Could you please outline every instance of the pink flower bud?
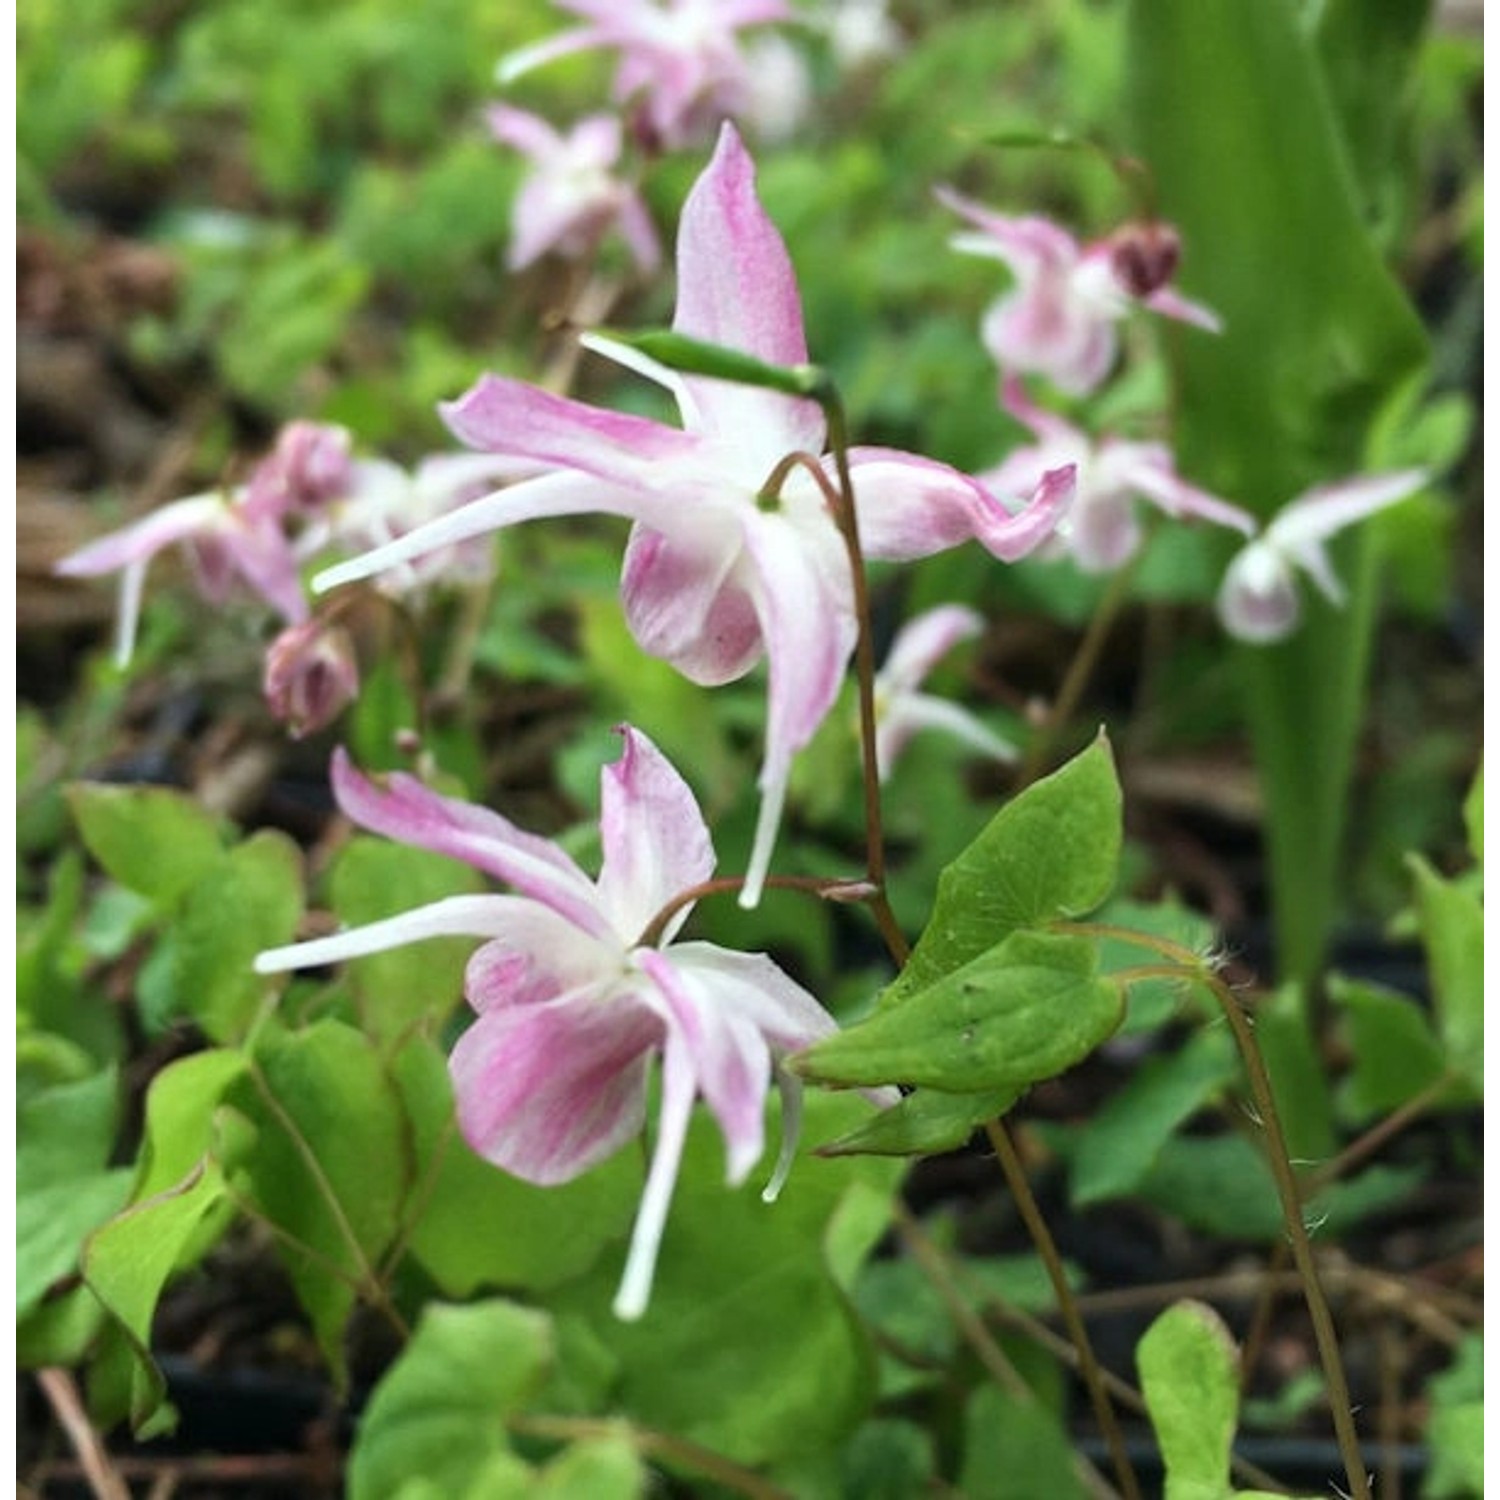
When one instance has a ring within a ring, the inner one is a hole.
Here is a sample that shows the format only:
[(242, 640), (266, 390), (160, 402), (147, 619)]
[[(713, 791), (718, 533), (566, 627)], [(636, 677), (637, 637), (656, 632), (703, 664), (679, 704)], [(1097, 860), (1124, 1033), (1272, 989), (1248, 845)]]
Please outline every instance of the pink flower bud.
[(315, 618), (285, 630), (272, 642), (266, 657), (262, 690), (273, 715), (288, 726), (293, 738), (301, 738), (328, 725), (358, 693), (359, 683), (357, 663), (352, 637), (344, 627)]
[(1171, 225), (1154, 220), (1125, 223), (1110, 236), (1111, 264), (1116, 279), (1131, 297), (1145, 298), (1165, 287), (1171, 280), (1178, 266), (1181, 250), (1180, 235)]
[(296, 420), (282, 429), (273, 452), (254, 469), (247, 488), (246, 507), (256, 512), (281, 517), (296, 511), (313, 511), (348, 494), (355, 478), (351, 459), (352, 436), (342, 427)]

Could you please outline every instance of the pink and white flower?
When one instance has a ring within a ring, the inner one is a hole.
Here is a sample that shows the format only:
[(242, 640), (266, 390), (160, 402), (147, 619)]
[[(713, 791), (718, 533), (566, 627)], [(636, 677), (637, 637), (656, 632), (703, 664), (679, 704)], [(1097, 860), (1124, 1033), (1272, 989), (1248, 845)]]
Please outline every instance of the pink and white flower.
[(754, 58), (743, 49), (739, 33), (745, 28), (794, 18), (786, 0), (557, 0), (559, 7), (581, 18), (585, 23), (503, 58), (496, 73), (503, 86), (534, 68), (574, 52), (602, 48), (618, 50), (619, 62), (613, 85), (615, 103), (636, 103), (638, 131), (651, 149), (676, 149), (697, 143), (724, 120), (743, 116), (757, 95)]
[(1009, 375), (1002, 384), (1002, 406), (1036, 434), (1037, 444), (1014, 450), (1000, 465), (980, 476), (981, 482), (999, 493), (1027, 493), (1044, 474), (1063, 465), (1075, 466), (1078, 486), (1072, 507), (1045, 548), (1050, 553), (1070, 555), (1084, 572), (1111, 572), (1130, 560), (1139, 549), (1143, 533), (1135, 502), (1142, 498), (1176, 520), (1202, 520), (1252, 535), (1257, 525), (1252, 515), (1190, 484), (1178, 475), (1167, 445), (1106, 436), (1095, 442), (1060, 416), (1031, 402), (1018, 378)]
[(1218, 595), (1218, 614), (1228, 633), (1253, 644), (1269, 644), (1289, 636), (1300, 619), (1302, 604), (1295, 576), (1298, 570), (1307, 573), (1320, 593), (1334, 606), (1342, 606), (1346, 594), (1333, 570), (1325, 543), (1338, 532), (1413, 494), (1429, 481), (1427, 472), (1415, 469), (1357, 478), (1315, 487), (1286, 505), (1263, 531), (1233, 558)]
[(1062, 392), (1083, 396), (1098, 386), (1113, 365), (1119, 344), (1115, 324), (1138, 306), (1216, 333), (1222, 327), (1216, 314), (1161, 283), (1140, 296), (1136, 262), (1122, 255), (1117, 236), (1083, 245), (1057, 224), (1038, 216), (1009, 217), (997, 213), (942, 186), (935, 191), (939, 201), (970, 222), (975, 230), (956, 235), (950, 243), (959, 251), (1001, 260), (1015, 276), (1015, 287), (991, 305), (980, 328), (984, 344), (1003, 371), (1045, 374)]
[(476, 1153), (517, 1176), (538, 1184), (564, 1183), (603, 1161), (642, 1132), (652, 1059), (661, 1058), (661, 1103), (653, 1154), (614, 1311), (624, 1319), (644, 1313), (694, 1100), (701, 1096), (724, 1134), (729, 1183), (741, 1183), (764, 1152), (764, 1102), (774, 1076), (783, 1093), (785, 1126), (781, 1153), (765, 1195), (777, 1194), (794, 1155), (798, 1089), (776, 1059), (836, 1030), (834, 1019), (765, 955), (736, 953), (705, 942), (675, 942), (692, 904), (676, 909), (652, 946), (641, 942), (665, 910), (712, 875), (716, 857), (702, 814), (682, 777), (643, 734), (623, 726), (624, 752), (601, 776), (603, 867), (594, 881), (556, 844), (518, 829), (497, 813), (437, 794), (409, 775), (368, 781), (339, 753), (333, 763), (333, 786), (342, 811), (363, 827), (464, 861), (510, 885), (517, 894), (461, 895), (334, 936), (262, 953), (255, 962), (261, 974), (328, 964), (440, 935), (485, 938), (467, 966), (466, 994), (478, 1017), (457, 1043), (450, 1060), (460, 1129)]
[(982, 634), (985, 619), (976, 610), (954, 604), (930, 609), (907, 623), (897, 634), (875, 679), (876, 755), (880, 778), (886, 780), (898, 757), (915, 734), (926, 729), (939, 729), (982, 754), (1007, 763), (1017, 758), (1017, 748), (994, 733), (971, 712), (952, 701), (921, 692), (919, 687), (943, 657), (959, 644)]
[(502, 104), (487, 110), (489, 128), (497, 140), (524, 153), (531, 167), (519, 190), (512, 211), (512, 238), (506, 262), (511, 270), (525, 269), (551, 250), (571, 259), (587, 255), (610, 226), (617, 225), (641, 272), (654, 272), (660, 260), (660, 244), (645, 205), (635, 188), (613, 174), (622, 152), (622, 127), (617, 116), (598, 114), (582, 119), (564, 135), (536, 114)]
[(267, 649), (263, 675), (263, 694), (273, 716), (287, 726), (294, 740), (327, 726), (359, 694), (358, 664), (352, 637), (345, 627), (316, 617), (284, 630)]
[[(771, 390), (670, 371), (632, 350), (597, 339), (590, 346), (664, 385), (678, 401), (683, 428), (597, 408), (492, 374), (443, 412), (456, 436), (473, 446), (553, 470), (489, 496), (314, 579), (318, 590), (369, 575), (439, 547), (525, 520), (590, 512), (620, 515), (634, 522), (625, 557), (622, 591), (628, 622), (639, 644), (701, 685), (719, 685), (744, 675), (765, 655), (770, 670), (761, 812), (741, 902), (755, 905), (767, 871), (794, 754), (808, 742), (837, 697), (857, 632), (847, 556), (819, 485), (801, 467), (790, 468), (776, 496), (766, 493), (773, 472), (795, 453), (831, 472), (824, 417), (817, 403)], [(726, 125), (711, 163), (688, 196), (679, 230), (676, 332), (783, 366), (803, 365), (807, 352), (796, 282), (786, 247), (755, 196), (753, 164), (732, 127)], [(994, 555), (1013, 561), (1046, 540), (1073, 492), (1071, 470), (1047, 474), (1018, 515), (974, 480), (941, 463), (888, 449), (855, 447), (849, 451), (863, 552), (874, 559), (917, 559), (976, 537)]]

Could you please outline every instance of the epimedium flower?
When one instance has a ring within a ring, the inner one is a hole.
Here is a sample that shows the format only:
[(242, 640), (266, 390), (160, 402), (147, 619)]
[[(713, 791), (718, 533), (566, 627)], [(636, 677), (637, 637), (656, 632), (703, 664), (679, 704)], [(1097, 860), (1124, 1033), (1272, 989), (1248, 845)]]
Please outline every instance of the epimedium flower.
[(1341, 606), (1346, 596), (1324, 545), (1337, 533), (1418, 491), (1430, 479), (1426, 471), (1414, 469), (1379, 475), (1364, 476), (1315, 487), (1288, 503), (1259, 535), (1238, 552), (1227, 569), (1217, 600), (1219, 617), (1229, 634), (1253, 644), (1270, 644), (1289, 636), (1300, 620), (1302, 604), (1295, 574), (1305, 572), (1330, 605)]
[[(531, 519), (596, 511), (633, 521), (624, 561), (622, 595), (628, 624), (639, 644), (700, 685), (720, 685), (746, 674), (764, 655), (769, 672), (766, 748), (759, 781), (762, 803), (741, 903), (754, 906), (763, 886), (794, 755), (807, 743), (835, 701), (857, 633), (849, 561), (822, 487), (792, 455), (831, 474), (825, 418), (816, 402), (761, 387), (672, 372), (635, 350), (595, 338), (590, 346), (667, 387), (681, 411), (682, 428), (585, 404), (512, 379), (488, 375), (443, 413), (454, 434), (470, 445), (551, 470), (500, 491), (316, 577), (314, 588), (325, 589), (500, 527)], [(678, 294), (673, 330), (687, 338), (739, 350), (771, 365), (800, 366), (808, 360), (799, 297), (788, 250), (755, 195), (753, 163), (732, 126), (724, 126), (714, 156), (683, 206), (677, 246)], [(1026, 554), (1047, 538), (1072, 496), (1071, 470), (1048, 473), (1016, 514), (975, 480), (943, 464), (894, 450), (855, 447), (848, 452), (863, 552), (870, 558), (909, 561), (973, 539), (1007, 562)]]
[(778, 1193), (794, 1153), (799, 1085), (776, 1059), (834, 1031), (837, 1025), (813, 997), (762, 954), (740, 954), (702, 941), (675, 942), (692, 906), (682, 898), (711, 877), (716, 860), (709, 831), (687, 783), (645, 735), (622, 725), (623, 754), (601, 773), (602, 868), (594, 881), (556, 844), (521, 830), (493, 811), (437, 794), (408, 774), (367, 780), (338, 752), (331, 768), (335, 796), (346, 815), (364, 828), (459, 859), (508, 884), (515, 893), (454, 896), (380, 922), (259, 955), (261, 974), (328, 964), (440, 935), (483, 938), (467, 967), (465, 992), (476, 1016), (450, 1057), (459, 1127), (476, 1153), (514, 1175), (543, 1186), (568, 1181), (613, 1155), (644, 1128), (651, 1061), (661, 1059), (660, 1107), (655, 1144), (614, 1308), (619, 1316), (634, 1319), (644, 1313), (694, 1100), (701, 1096), (725, 1137), (728, 1182), (740, 1184), (763, 1153), (765, 1098), (774, 1076), (783, 1096), (784, 1142), (765, 1197)]
[(1003, 371), (1043, 374), (1068, 395), (1085, 395), (1097, 387), (1113, 365), (1119, 345), (1115, 324), (1137, 306), (1217, 333), (1221, 325), (1216, 313), (1174, 291), (1163, 274), (1175, 268), (1175, 249), (1168, 255), (1164, 226), (1151, 246), (1141, 245), (1139, 232), (1083, 243), (1043, 216), (1003, 216), (947, 188), (936, 188), (937, 199), (975, 227), (952, 238), (953, 249), (1002, 261), (1014, 276), (1015, 286), (993, 303), (982, 321), (981, 340)]
[(653, 272), (660, 262), (660, 245), (648, 212), (638, 192), (612, 172), (621, 157), (623, 131), (618, 117), (603, 114), (588, 116), (563, 134), (538, 115), (501, 103), (487, 110), (489, 129), (497, 140), (520, 151), (529, 159), (530, 169), (519, 190), (512, 211), (513, 232), (506, 262), (511, 270), (524, 269), (552, 250), (572, 259), (587, 253), (611, 225), (617, 225), (641, 272)]
[(612, 91), (616, 103), (637, 105), (636, 128), (644, 143), (651, 149), (676, 149), (696, 142), (725, 119), (739, 117), (757, 101), (755, 58), (743, 47), (739, 33), (749, 27), (794, 19), (786, 0), (556, 0), (559, 7), (582, 19), (583, 24), (505, 56), (496, 70), (502, 86), (539, 66), (574, 52), (599, 48), (614, 49), (620, 54)]
[(263, 694), (274, 717), (287, 725), (293, 738), (299, 739), (328, 725), (359, 693), (359, 674), (353, 639), (343, 626), (315, 617), (284, 630), (267, 649), (263, 677)]
[(895, 636), (874, 683), (876, 722), (876, 756), (881, 780), (888, 778), (898, 756), (916, 733), (930, 728), (943, 731), (980, 753), (1008, 763), (1016, 758), (1016, 747), (991, 731), (977, 716), (957, 703), (919, 691), (921, 685), (943, 657), (961, 643), (979, 636), (984, 628), (984, 618), (976, 610), (952, 604), (932, 608), (909, 621)]
[(1135, 502), (1143, 499), (1176, 520), (1204, 520), (1251, 536), (1257, 527), (1253, 515), (1183, 480), (1176, 471), (1170, 449), (1164, 444), (1105, 436), (1095, 441), (1062, 417), (1031, 402), (1017, 376), (1008, 376), (1002, 384), (1002, 407), (1032, 430), (1038, 442), (1013, 451), (999, 466), (979, 476), (981, 482), (1002, 493), (1021, 493), (1034, 486), (1046, 472), (1068, 464), (1075, 466), (1078, 488), (1070, 512), (1044, 547), (1047, 552), (1070, 555), (1081, 570), (1091, 573), (1110, 572), (1128, 562), (1139, 549), (1143, 533)]

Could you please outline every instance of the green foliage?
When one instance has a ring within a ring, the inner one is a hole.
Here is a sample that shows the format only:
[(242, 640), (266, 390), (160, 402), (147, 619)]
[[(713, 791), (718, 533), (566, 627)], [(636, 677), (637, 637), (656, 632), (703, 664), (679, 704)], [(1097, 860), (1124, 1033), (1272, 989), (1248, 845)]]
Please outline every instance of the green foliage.
[(166, 788), (113, 786), (105, 784), (79, 783), (70, 788), (69, 800), (80, 835), (89, 852), (115, 880), (161, 907), (169, 907), (196, 886), (222, 855), (223, 840), (213, 819), (189, 796)]
[(1236, 1428), (1239, 1392), (1237, 1350), (1219, 1315), (1203, 1303), (1187, 1301), (1174, 1304), (1156, 1319), (1135, 1349), (1142, 1389), (1166, 1467), (1166, 1500), (1223, 1500), (1230, 1494), (1229, 1471), (1230, 1446)]
[(977, 1389), (966, 1408), (964, 1424), (964, 1459), (958, 1484), (964, 1494), (1020, 1498), (1024, 1495), (1045, 1495), (1063, 1500), (1081, 1500), (1088, 1493), (1075, 1467), (1068, 1436), (1058, 1413), (990, 1385)]
[(1484, 1470), (1483, 1346), (1480, 1334), (1472, 1333), (1461, 1342), (1451, 1365), (1427, 1383), (1431, 1405), (1426, 1437), (1431, 1463), (1422, 1487), (1423, 1500), (1465, 1500), (1483, 1494)]

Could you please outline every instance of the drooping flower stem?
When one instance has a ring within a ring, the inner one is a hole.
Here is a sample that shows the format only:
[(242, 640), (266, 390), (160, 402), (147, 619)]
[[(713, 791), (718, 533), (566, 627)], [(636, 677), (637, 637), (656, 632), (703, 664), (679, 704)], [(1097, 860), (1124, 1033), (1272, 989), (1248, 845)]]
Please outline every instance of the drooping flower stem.
[(1116, 1479), (1125, 1500), (1140, 1500), (1141, 1493), (1103, 1377), (1103, 1371), (1092, 1348), (1087, 1329), (1070, 1288), (1060, 1254), (1029, 1185), (1025, 1168), (1000, 1118), (986, 1122), (984, 1129), (999, 1161), (1009, 1189), (1050, 1280), (1062, 1319), (1078, 1356), (1078, 1368), (1110, 1456)]
[[(654, 915), (633, 946), (642, 948), (657, 946), (673, 918), (684, 908), (704, 898), (724, 894), (737, 894), (746, 883), (743, 875), (709, 880), (683, 890)], [(766, 888), (795, 890), (838, 902), (867, 901), (872, 891), (867, 881), (807, 876), (769, 875), (765, 881)]]
[(1100, 937), (1112, 937), (1140, 945), (1162, 955), (1168, 963), (1134, 971), (1140, 977), (1173, 977), (1196, 981), (1209, 991), (1228, 1022), (1245, 1067), (1253, 1101), (1265, 1134), (1267, 1158), (1280, 1198), (1287, 1241), (1302, 1284), (1327, 1387), (1336, 1436), (1345, 1465), (1352, 1500), (1369, 1500), (1370, 1484), (1353, 1418), (1348, 1386), (1331, 1313), (1321, 1284), (1302, 1212), (1302, 1192), (1291, 1162), (1272, 1087), (1250, 1020), (1233, 992), (1200, 955), (1172, 941), (1106, 924), (1060, 922), (1059, 929)]

